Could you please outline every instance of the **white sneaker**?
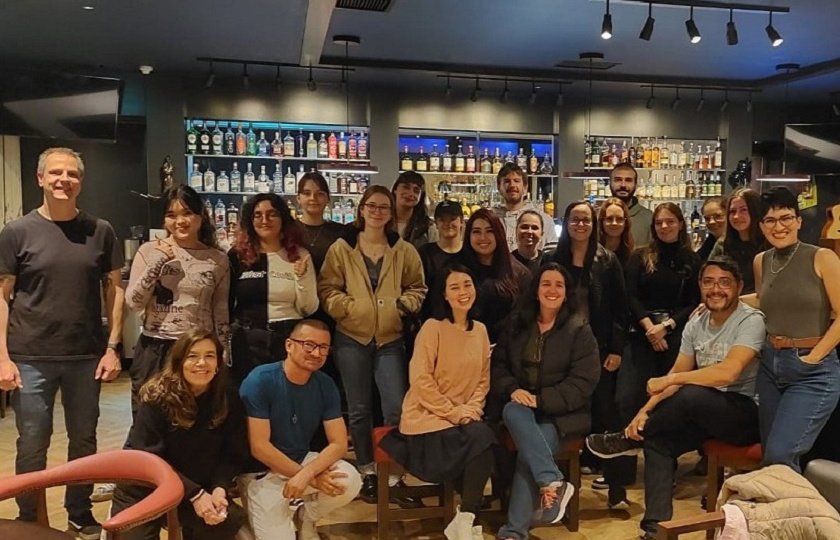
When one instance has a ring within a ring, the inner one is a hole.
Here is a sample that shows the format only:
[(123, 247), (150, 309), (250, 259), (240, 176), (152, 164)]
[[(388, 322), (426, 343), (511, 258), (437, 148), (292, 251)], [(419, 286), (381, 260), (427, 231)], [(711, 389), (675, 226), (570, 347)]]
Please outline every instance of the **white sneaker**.
[(94, 489), (90, 498), (92, 502), (104, 502), (112, 500), (114, 491), (117, 485), (113, 483), (107, 483), (105, 484), (100, 484)]

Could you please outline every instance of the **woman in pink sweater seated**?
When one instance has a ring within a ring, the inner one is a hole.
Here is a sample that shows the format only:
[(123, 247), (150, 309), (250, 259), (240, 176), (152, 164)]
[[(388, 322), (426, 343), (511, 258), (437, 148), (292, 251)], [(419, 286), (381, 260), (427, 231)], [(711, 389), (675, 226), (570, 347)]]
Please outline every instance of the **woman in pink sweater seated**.
[(448, 540), (470, 540), (482, 538), (481, 527), (473, 525), (481, 505), (482, 495), (493, 465), (492, 447), (495, 443), (494, 432), (481, 420), (490, 380), (489, 362), (490, 344), (485, 326), (473, 318), (471, 310), (475, 302), (476, 292), (470, 270), (459, 264), (453, 264), (445, 269), (434, 294), (446, 301), (439, 303), (443, 312), (425, 322), (418, 334), (409, 368), (410, 387), (404, 399), (399, 430), (391, 431), (381, 442), (381, 446), (399, 463), (421, 480), (438, 483), (457, 477), (462, 499), (461, 505), (455, 517), (444, 531)]

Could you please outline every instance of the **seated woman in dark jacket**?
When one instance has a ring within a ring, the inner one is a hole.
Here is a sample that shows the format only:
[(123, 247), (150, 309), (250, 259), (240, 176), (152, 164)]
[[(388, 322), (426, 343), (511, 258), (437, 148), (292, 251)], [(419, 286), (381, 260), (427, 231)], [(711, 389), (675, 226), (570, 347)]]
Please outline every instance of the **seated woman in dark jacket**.
[[(226, 394), (227, 367), (222, 360), (222, 346), (213, 333), (195, 329), (184, 333), (171, 348), (163, 370), (141, 387), (139, 407), (125, 447), (157, 454), (171, 465), (184, 484), (184, 498), (178, 509), (184, 540), (231, 540), (245, 521), (245, 512), (229, 500), (228, 492), (236, 475), (242, 472), (249, 460), (243, 407), (238, 399)], [(145, 497), (151, 489), (138, 486), (118, 485), (113, 498), (112, 514), (116, 514)], [(157, 519), (121, 534), (131, 540), (158, 540), (161, 523)]]
[(588, 434), (590, 427), (590, 399), (599, 379), (600, 367), (598, 346), (589, 324), (577, 315), (566, 289), (572, 289), (572, 279), (567, 270), (555, 263), (548, 263), (539, 270), (528, 292), (501, 335), (492, 355), (491, 378), (491, 392), (509, 401), (503, 408), (503, 420), (518, 450), (517, 462), (511, 489), (507, 523), (499, 530), (499, 539), (524, 540), (528, 535), (535, 509), (539, 506), (542, 523), (555, 523), (562, 519), (567, 504), (574, 492), (574, 487), (564, 480), (553, 458), (565, 438)]

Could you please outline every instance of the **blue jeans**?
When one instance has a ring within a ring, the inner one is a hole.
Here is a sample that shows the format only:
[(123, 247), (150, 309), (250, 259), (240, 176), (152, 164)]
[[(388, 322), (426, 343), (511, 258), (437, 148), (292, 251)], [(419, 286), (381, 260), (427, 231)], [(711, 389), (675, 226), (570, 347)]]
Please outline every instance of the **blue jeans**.
[[(12, 393), (12, 401), (18, 433), (15, 469), (16, 474), (46, 469), (48, 450), (53, 429), (53, 413), (56, 395), (60, 388), (68, 441), (68, 461), (97, 453), (96, 430), (99, 414), (100, 381), (94, 379), (99, 359), (85, 360), (16, 362), (24, 387)], [(67, 486), (65, 496), (65, 507), (71, 519), (91, 510), (92, 484)], [(33, 492), (16, 498), (19, 509), (19, 518), (33, 522), (36, 517), (36, 498)]]
[(517, 461), (511, 488), (507, 522), (498, 532), (498, 538), (516, 538), (522, 540), (526, 539), (535, 513), (540, 502), (540, 488), (564, 478), (553, 459), (560, 447), (560, 438), (554, 423), (547, 421), (537, 421), (534, 409), (509, 401), (505, 406), (502, 413), (504, 423), (517, 447)]
[(333, 353), (345, 390), (349, 415), (349, 429), (355, 449), (357, 465), (364, 472), (372, 472), (373, 457), (372, 422), (373, 382), (375, 381), (380, 393), (383, 418), (385, 425), (399, 425), (402, 402), (408, 387), (407, 376), (407, 362), (402, 338), (379, 347), (373, 342), (363, 345), (340, 332), (336, 332), (333, 347)]
[(757, 387), (759, 395), (759, 418), (765, 465), (784, 464), (801, 473), (800, 457), (810, 450), (838, 402), (840, 395), (840, 365), (834, 350), (819, 363), (811, 364), (800, 360), (811, 350), (807, 349), (775, 349), (765, 342), (763, 349), (760, 368), (757, 378)]

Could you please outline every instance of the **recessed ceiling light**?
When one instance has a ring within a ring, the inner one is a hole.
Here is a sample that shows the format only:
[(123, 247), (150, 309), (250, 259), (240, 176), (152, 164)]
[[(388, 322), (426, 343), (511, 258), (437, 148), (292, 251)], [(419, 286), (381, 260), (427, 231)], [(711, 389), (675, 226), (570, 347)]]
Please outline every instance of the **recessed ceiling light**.
[(93, 10), (95, 9), (94, 6), (90, 5), (86, 5), (81, 8), (84, 10)]

